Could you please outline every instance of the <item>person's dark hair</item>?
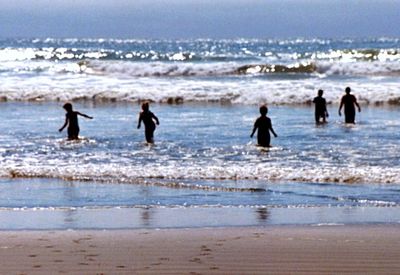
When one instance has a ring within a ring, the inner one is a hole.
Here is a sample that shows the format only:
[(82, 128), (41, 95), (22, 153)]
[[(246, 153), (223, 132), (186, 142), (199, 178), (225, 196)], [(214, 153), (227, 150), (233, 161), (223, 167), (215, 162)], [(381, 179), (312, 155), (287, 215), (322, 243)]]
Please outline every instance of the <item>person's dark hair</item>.
[(149, 109), (149, 102), (145, 101), (147, 102), (143, 102), (141, 106), (142, 110), (144, 111), (148, 111)]
[(321, 89), (319, 90), (318, 91), (318, 95), (322, 96), (323, 94), (323, 90)]
[(346, 87), (345, 91), (346, 93), (350, 93), (351, 89), (350, 87)]
[(268, 109), (266, 105), (262, 105), (259, 110), (261, 115), (266, 115), (268, 113)]
[(72, 111), (72, 104), (71, 103), (67, 103), (63, 105), (63, 108), (67, 111)]

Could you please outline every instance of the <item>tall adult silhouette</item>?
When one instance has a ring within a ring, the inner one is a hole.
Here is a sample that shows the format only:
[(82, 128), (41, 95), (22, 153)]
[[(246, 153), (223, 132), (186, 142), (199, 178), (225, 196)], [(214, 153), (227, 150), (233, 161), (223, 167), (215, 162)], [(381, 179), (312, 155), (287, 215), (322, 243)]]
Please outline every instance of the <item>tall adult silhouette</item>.
[(350, 87), (346, 87), (345, 92), (346, 94), (342, 97), (339, 109), (338, 112), (340, 117), (341, 115), (341, 110), (344, 105), (345, 123), (348, 123), (355, 124), (355, 114), (356, 114), (355, 110), (355, 106), (359, 107), (358, 108), (358, 112), (362, 112), (360, 106), (357, 101), (356, 97), (354, 95), (350, 94), (351, 90)]

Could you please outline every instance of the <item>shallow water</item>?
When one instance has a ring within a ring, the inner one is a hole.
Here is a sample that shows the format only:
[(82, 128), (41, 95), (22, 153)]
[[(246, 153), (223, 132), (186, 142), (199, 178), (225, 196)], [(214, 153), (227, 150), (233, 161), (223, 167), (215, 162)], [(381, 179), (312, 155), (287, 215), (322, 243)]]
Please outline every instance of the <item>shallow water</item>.
[(279, 138), (272, 138), (273, 147), (268, 150), (261, 150), (255, 146), (256, 140), (249, 137), (254, 121), (258, 116), (258, 107), (251, 106), (208, 104), (204, 105), (152, 105), (151, 109), (160, 119), (161, 124), (155, 132), (156, 146), (145, 146), (143, 129), (136, 129), (139, 106), (135, 104), (89, 105), (76, 104), (76, 110), (95, 116), (94, 120), (80, 119), (81, 135), (86, 138), (78, 142), (65, 141), (65, 133), (60, 134), (56, 131), (64, 122), (64, 112), (58, 103), (2, 103), (0, 118), (3, 122), (0, 126), (0, 153), (1, 161), (0, 176), (5, 177), (26, 177), (97, 181), (122, 183), (145, 184), (151, 179), (153, 185), (188, 188), (197, 184), (196, 189), (206, 189), (219, 186), (226, 188), (237, 187), (232, 182), (243, 180), (254, 182), (237, 188), (258, 188), (260, 182), (330, 182), (347, 184), (358, 183), (385, 184), (400, 184), (400, 134), (397, 108), (365, 108), (357, 115), (357, 125), (347, 126), (336, 114), (336, 105), (329, 108), (331, 115), (328, 125), (314, 126), (312, 107), (270, 106), (270, 116)]
[[(266, 151), (258, 148), (249, 136), (258, 111), (256, 106), (208, 104), (162, 105), (152, 104), (151, 109), (161, 120), (155, 134), (156, 145), (150, 146), (145, 145), (143, 129), (136, 129), (139, 104), (74, 104), (76, 110), (95, 116), (93, 120), (80, 119), (81, 133), (85, 138), (78, 142), (66, 141), (66, 134), (57, 131), (64, 121), (64, 112), (59, 103), (9, 103), (0, 103), (0, 175), (0, 210), (4, 223), (3, 229), (88, 228), (190, 227), (199, 226), (291, 224), (296, 221), (302, 224), (398, 222), (397, 215), (400, 203), (399, 152), (398, 110), (389, 108), (363, 108), (356, 125), (347, 127), (335, 113), (336, 106), (329, 106), (330, 116), (328, 125), (314, 126), (312, 107), (303, 106), (270, 106), (270, 116), (279, 138), (272, 138), (273, 147)], [(143, 211), (154, 213), (145, 225), (142, 217)], [(258, 217), (267, 211), (274, 219), (263, 220)], [(209, 215), (200, 222), (190, 215), (205, 215)], [(97, 222), (87, 223), (93, 215), (98, 218)], [(229, 213), (237, 213), (236, 219), (228, 218)], [(107, 223), (111, 216), (117, 219), (112, 223)], [(31, 222), (24, 225), (23, 220), (28, 218)], [(124, 219), (128, 216), (132, 218), (129, 223)], [(171, 215), (181, 215), (172, 219)], [(305, 215), (302, 219), (295, 215)]]

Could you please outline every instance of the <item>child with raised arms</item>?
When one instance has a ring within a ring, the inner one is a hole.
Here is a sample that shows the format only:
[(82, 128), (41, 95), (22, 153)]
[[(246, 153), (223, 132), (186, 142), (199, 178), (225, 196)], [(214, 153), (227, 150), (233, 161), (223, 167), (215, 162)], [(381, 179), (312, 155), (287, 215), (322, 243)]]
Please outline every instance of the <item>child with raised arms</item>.
[(93, 117), (87, 115), (73, 110), (72, 104), (70, 103), (65, 103), (63, 107), (66, 111), (66, 117), (64, 125), (59, 129), (59, 132), (62, 132), (65, 127), (68, 126), (67, 130), (68, 132), (68, 139), (71, 140), (75, 140), (79, 139), (79, 130), (80, 132), (78, 121), (78, 115), (82, 116), (86, 118), (93, 119)]

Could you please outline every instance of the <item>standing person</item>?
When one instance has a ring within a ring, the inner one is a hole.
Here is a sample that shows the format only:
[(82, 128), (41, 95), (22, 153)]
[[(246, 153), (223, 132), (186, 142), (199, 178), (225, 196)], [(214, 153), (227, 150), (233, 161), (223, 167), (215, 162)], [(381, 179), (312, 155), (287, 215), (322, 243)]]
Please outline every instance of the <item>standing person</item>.
[(340, 117), (341, 115), (341, 110), (344, 105), (345, 121), (345, 123), (350, 123), (355, 124), (355, 106), (359, 107), (358, 108), (358, 112), (361, 112), (361, 109), (354, 95), (350, 94), (351, 90), (350, 87), (346, 87), (345, 92), (347, 93), (342, 97), (338, 113)]
[(277, 137), (277, 135), (274, 130), (273, 130), (271, 121), (269, 117), (267, 117), (268, 109), (265, 105), (262, 105), (259, 110), (261, 115), (255, 122), (253, 130), (250, 136), (252, 138), (257, 129), (258, 129), (257, 137), (258, 143), (259, 146), (264, 147), (271, 147), (270, 142), (271, 137), (270, 136), (270, 131), (272, 132), (275, 137)]
[(329, 117), (326, 106), (326, 102), (325, 98), (322, 97), (323, 93), (323, 90), (319, 89), (321, 90), (318, 90), (318, 96), (313, 99), (313, 103), (315, 104), (315, 118), (316, 124), (320, 124), (321, 123), (320, 120), (322, 117), (322, 123), (326, 123), (326, 118)]
[(144, 102), (141, 107), (142, 107), (142, 110), (139, 115), (138, 125), (137, 128), (139, 129), (141, 125), (142, 120), (143, 121), (145, 128), (145, 136), (147, 143), (152, 144), (154, 143), (153, 137), (156, 126), (154, 122), (155, 121), (157, 125), (159, 125), (159, 121), (157, 117), (149, 110), (149, 104), (148, 102)]
[(62, 132), (64, 128), (68, 125), (68, 130), (67, 128), (68, 134), (68, 139), (71, 140), (75, 140), (79, 139), (79, 130), (80, 132), (78, 121), (78, 115), (91, 119), (93, 119), (93, 117), (87, 115), (76, 111), (73, 111), (73, 108), (71, 103), (65, 103), (63, 107), (66, 111), (66, 117), (64, 125), (59, 129), (59, 132)]

